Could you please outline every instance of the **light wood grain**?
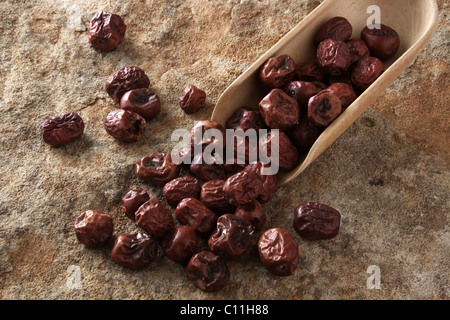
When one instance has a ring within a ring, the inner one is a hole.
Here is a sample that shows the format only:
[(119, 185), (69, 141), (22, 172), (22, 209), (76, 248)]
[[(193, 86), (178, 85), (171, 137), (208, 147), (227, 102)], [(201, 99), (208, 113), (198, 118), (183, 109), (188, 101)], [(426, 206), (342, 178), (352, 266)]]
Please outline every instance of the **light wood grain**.
[(260, 100), (267, 94), (258, 77), (258, 70), (268, 58), (282, 54), (288, 54), (297, 62), (306, 61), (314, 57), (315, 52), (314, 35), (320, 26), (329, 19), (336, 16), (342, 16), (348, 19), (353, 27), (353, 38), (359, 38), (360, 32), (365, 26), (370, 15), (366, 9), (371, 5), (378, 5), (381, 10), (381, 22), (395, 29), (398, 33), (401, 41), (399, 50), (395, 56), (385, 63), (385, 72), (341, 114), (320, 136), (307, 154), (295, 169), (289, 172), (280, 172), (278, 178), (280, 185), (288, 182), (295, 178), (304, 170), (338, 138), (397, 77), (410, 65), (429, 41), (434, 33), (438, 18), (438, 8), (435, 0), (326, 0), (314, 10), (264, 54), (228, 87), (220, 97), (213, 111), (211, 119), (225, 125), (227, 119), (241, 106), (256, 108)]

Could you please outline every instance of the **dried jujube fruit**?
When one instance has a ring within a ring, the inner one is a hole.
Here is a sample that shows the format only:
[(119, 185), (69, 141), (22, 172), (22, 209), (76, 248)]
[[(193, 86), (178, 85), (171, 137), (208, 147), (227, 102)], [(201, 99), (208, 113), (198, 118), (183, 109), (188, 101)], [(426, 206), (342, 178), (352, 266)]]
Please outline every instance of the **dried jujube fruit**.
[(158, 186), (163, 186), (168, 182), (176, 178), (179, 173), (180, 167), (172, 161), (171, 154), (167, 154), (162, 152), (155, 152), (139, 159), (136, 164), (135, 170), (136, 176), (145, 181), (149, 182)]
[(198, 239), (197, 235), (192, 227), (184, 225), (179, 225), (181, 226), (177, 226), (167, 233), (165, 237), (161, 240), (161, 246), (166, 256), (171, 260), (177, 263), (182, 264), (187, 264), (192, 256), (198, 251)]
[(302, 153), (308, 152), (314, 143), (318, 138), (322, 130), (306, 117), (301, 119), (299, 123), (290, 128), (286, 133), (289, 138), (293, 144), (297, 147), (298, 151)]
[(147, 88), (150, 86), (150, 80), (144, 71), (140, 68), (136, 66), (127, 66), (117, 71), (113, 74), (109, 76), (105, 84), (105, 89), (108, 94), (114, 102), (119, 103), (123, 95), (127, 92), (134, 89)]
[(348, 71), (351, 61), (350, 51), (348, 47), (345, 42), (338, 41), (331, 39), (326, 39), (319, 43), (316, 53), (318, 63), (322, 68), (327, 75), (332, 76), (339, 76), (343, 74)]
[(84, 131), (85, 126), (83, 120), (77, 113), (71, 112), (66, 114), (59, 116), (52, 117), (44, 121), (41, 125), (41, 131), (42, 137), (44, 142), (52, 146), (57, 147), (64, 145), (80, 138)]
[(208, 246), (211, 251), (217, 254), (226, 260), (234, 260), (239, 258), (246, 252), (250, 242), (253, 231), (253, 227), (249, 221), (233, 214), (225, 214), (218, 217), (216, 228), (208, 240)]
[(75, 222), (74, 228), (77, 239), (88, 248), (98, 248), (105, 245), (111, 238), (113, 234), (114, 229), (112, 217), (108, 215), (96, 210), (87, 210), (78, 216)]
[(199, 236), (209, 236), (214, 229), (216, 224), (217, 218), (215, 214), (199, 200), (194, 198), (186, 198), (180, 201), (175, 210), (175, 216), (178, 221), (183, 225), (188, 225), (192, 227)]
[(342, 108), (343, 109), (347, 108), (351, 103), (356, 100), (358, 96), (355, 90), (349, 84), (340, 82), (336, 82), (329, 86), (326, 90), (328, 90), (332, 92), (340, 99)]
[(267, 157), (271, 158), (273, 154), (278, 155), (278, 160), (279, 168), (284, 170), (289, 171), (295, 168), (299, 161), (299, 154), (297, 148), (293, 144), (288, 137), (284, 132), (279, 132), (271, 131), (266, 134), (261, 136), (259, 140), (259, 146), (262, 153), (267, 155)]
[(242, 204), (248, 203), (257, 198), (261, 193), (263, 186), (263, 182), (262, 178), (258, 175), (251, 171), (241, 171), (228, 178), (225, 182), (223, 187), (223, 191), (230, 204), (236, 206)]
[(284, 54), (268, 59), (265, 63), (260, 69), (259, 76), (263, 83), (270, 88), (281, 88), (291, 81), (295, 74), (295, 61), (289, 55)]
[(176, 206), (179, 202), (185, 198), (199, 198), (201, 189), (201, 185), (198, 179), (194, 177), (188, 176), (175, 178), (164, 185), (163, 192), (166, 200), (168, 204), (172, 206)]
[(144, 233), (131, 233), (133, 234), (120, 233), (116, 238), (114, 246), (111, 252), (111, 259), (116, 263), (124, 267), (131, 269), (141, 269), (147, 266), (157, 258), (158, 247), (156, 239), (151, 236)]
[(231, 205), (228, 201), (223, 191), (223, 187), (226, 181), (222, 179), (217, 179), (215, 180), (211, 180), (204, 183), (201, 188), (200, 199), (202, 203), (206, 206), (212, 211), (217, 214), (231, 213), (235, 211), (235, 206)]
[(293, 227), (302, 238), (309, 240), (324, 240), (336, 237), (339, 231), (341, 216), (339, 211), (328, 205), (316, 202), (304, 202), (299, 204), (295, 210), (294, 214)]
[(205, 103), (206, 99), (206, 92), (193, 85), (188, 85), (183, 91), (179, 99), (179, 106), (185, 113), (190, 114), (197, 112)]
[(327, 39), (331, 39), (344, 42), (350, 39), (351, 35), (352, 37), (353, 28), (350, 22), (346, 18), (337, 16), (339, 17), (334, 17), (330, 19), (321, 26), (315, 35), (315, 41), (318, 43), (322, 41)]
[(143, 204), (150, 199), (149, 195), (146, 190), (140, 189), (134, 189), (129, 191), (122, 197), (121, 201), (121, 205), (122, 211), (130, 220), (135, 221), (135, 213), (139, 208)]
[(361, 59), (366, 57), (370, 55), (370, 51), (365, 41), (361, 39), (352, 39), (346, 42), (350, 52), (350, 60), (352, 64), (357, 62)]
[(395, 30), (390, 27), (380, 23), (379, 28), (375, 25), (366, 26), (361, 32), (361, 39), (365, 41), (370, 51), (372, 56), (376, 57), (382, 60), (387, 60), (394, 56), (397, 52), (399, 48), (400, 44), (400, 39), (398, 34)]
[(161, 109), (161, 103), (158, 95), (152, 90), (148, 88), (141, 88), (128, 91), (121, 97), (120, 104), (120, 109), (128, 110), (134, 112), (138, 114), (148, 121), (154, 119), (160, 113)]
[(300, 115), (300, 108), (296, 100), (280, 89), (272, 89), (259, 103), (259, 110), (267, 126), (273, 129), (277, 129), (284, 131), (298, 122)]
[(353, 83), (358, 89), (363, 90), (367, 89), (371, 84), (377, 80), (379, 76), (384, 72), (384, 66), (382, 61), (375, 57), (369, 56), (358, 61), (352, 72), (351, 78)]
[(230, 272), (224, 259), (218, 255), (209, 251), (203, 250), (191, 257), (186, 270), (187, 276), (197, 288), (205, 292), (213, 292), (218, 291), (224, 287), (228, 281), (230, 276)]
[(98, 49), (105, 51), (111, 51), (115, 50), (124, 39), (127, 27), (123, 19), (119, 15), (104, 11), (100, 11), (92, 18), (89, 25), (88, 34), (88, 38), (92, 46)]
[(238, 217), (245, 219), (250, 222), (255, 231), (261, 231), (267, 220), (267, 218), (264, 209), (260, 203), (256, 200), (254, 200), (246, 204), (240, 205), (236, 208), (235, 215)]
[(322, 127), (326, 127), (333, 121), (337, 118), (342, 111), (342, 105), (341, 101), (338, 96), (331, 91), (327, 90), (322, 90), (317, 94), (310, 98), (308, 105), (308, 119), (313, 122), (317, 126)]
[(128, 143), (135, 142), (139, 141), (142, 137), (145, 131), (146, 125), (145, 119), (138, 114), (134, 112), (122, 109), (117, 109), (108, 113), (105, 119), (104, 123), (104, 127), (107, 133), (115, 139), (119, 141)]
[(165, 236), (175, 225), (174, 220), (172, 214), (170, 210), (165, 204), (160, 201), (156, 199), (151, 198), (139, 207), (135, 214), (135, 220), (138, 226), (143, 228), (146, 232), (155, 237), (159, 239)]
[(261, 261), (268, 271), (276, 275), (283, 276), (289, 276), (296, 270), (299, 260), (299, 250), (298, 245), (295, 239), (287, 229), (281, 228), (272, 228), (265, 231), (261, 236), (258, 242), (258, 248), (260, 259)]

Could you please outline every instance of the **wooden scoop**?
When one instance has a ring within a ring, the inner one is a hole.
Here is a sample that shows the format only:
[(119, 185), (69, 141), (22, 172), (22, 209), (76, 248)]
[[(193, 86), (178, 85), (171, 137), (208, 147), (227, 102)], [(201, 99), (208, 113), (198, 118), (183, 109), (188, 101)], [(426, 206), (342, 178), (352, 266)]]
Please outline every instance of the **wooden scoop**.
[(353, 27), (353, 33), (352, 38), (359, 38), (361, 30), (366, 26), (371, 13), (367, 13), (369, 6), (374, 5), (380, 7), (381, 17), (381, 23), (387, 25), (396, 30), (400, 38), (400, 47), (396, 55), (385, 63), (385, 72), (367, 89), (330, 125), (323, 132), (311, 148), (308, 154), (303, 157), (297, 167), (291, 171), (278, 173), (279, 186), (295, 178), (337, 139), (366, 109), (414, 60), (430, 40), (436, 28), (438, 17), (438, 8), (435, 0), (326, 0), (315, 9), (271, 48), (265, 53), (227, 88), (220, 97), (213, 111), (211, 119), (225, 126), (227, 120), (238, 108), (243, 106), (256, 108), (259, 102), (268, 92), (264, 89), (258, 76), (259, 69), (269, 58), (282, 54), (288, 54), (297, 62), (307, 61), (314, 58), (316, 45), (314, 41), (314, 35), (321, 25), (331, 18), (338, 16), (346, 17)]

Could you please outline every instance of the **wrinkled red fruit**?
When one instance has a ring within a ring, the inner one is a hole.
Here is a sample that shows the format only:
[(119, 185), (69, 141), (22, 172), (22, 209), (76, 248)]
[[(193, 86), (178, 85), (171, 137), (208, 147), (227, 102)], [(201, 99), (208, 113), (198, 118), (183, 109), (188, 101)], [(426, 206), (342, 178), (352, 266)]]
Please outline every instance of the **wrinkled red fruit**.
[(123, 142), (130, 143), (139, 141), (142, 137), (145, 131), (146, 125), (145, 119), (138, 114), (134, 112), (126, 110), (121, 109), (117, 109), (110, 112), (106, 117), (104, 123), (104, 127), (107, 133), (116, 140)]
[(268, 59), (266, 62), (260, 69), (259, 76), (263, 83), (270, 88), (281, 88), (291, 81), (295, 74), (295, 61), (288, 55), (284, 54)]
[(343, 17), (334, 17), (330, 19), (320, 27), (315, 36), (315, 41), (318, 43), (324, 40), (328, 39), (332, 39), (337, 41), (341, 41), (345, 42), (345, 41), (349, 40), (352, 35), (353, 28), (349, 21)]
[(188, 85), (183, 91), (179, 99), (179, 105), (182, 110), (186, 113), (191, 114), (196, 112), (205, 104), (206, 98), (206, 93), (202, 90), (193, 85)]
[(254, 200), (261, 194), (263, 183), (262, 179), (258, 175), (253, 172), (249, 171), (241, 171), (228, 178), (225, 183), (223, 187), (223, 191), (230, 204), (235, 206), (248, 203)]
[(151, 198), (139, 207), (135, 214), (135, 220), (138, 226), (144, 229), (148, 233), (158, 239), (163, 237), (175, 226), (173, 217), (171, 212), (166, 205), (160, 201), (156, 199)]
[(336, 237), (339, 231), (341, 215), (340, 215), (339, 211), (327, 205), (315, 202), (304, 202), (299, 204), (295, 210), (294, 214), (293, 227), (302, 238), (309, 240), (324, 240)]
[(111, 51), (115, 50), (124, 39), (127, 27), (122, 18), (118, 15), (103, 11), (96, 13), (90, 22), (88, 32), (88, 38), (92, 46), (98, 49), (105, 51)]
[(161, 109), (161, 103), (158, 95), (154, 93), (151, 89), (147, 88), (141, 88), (128, 91), (123, 95), (120, 101), (120, 107), (125, 110), (129, 110), (138, 114), (148, 121), (154, 119), (160, 113)]
[(135, 189), (131, 190), (124, 195), (121, 200), (121, 205), (122, 211), (130, 220), (135, 221), (135, 213), (139, 208), (143, 204), (150, 199), (149, 195), (145, 190), (141, 189)]
[(41, 126), (41, 131), (42, 137), (44, 142), (52, 146), (57, 147), (64, 145), (80, 138), (84, 131), (85, 126), (83, 120), (77, 113), (72, 112), (60, 116), (52, 117), (44, 121)]
[(343, 42), (338, 41), (330, 39), (326, 39), (319, 43), (316, 54), (318, 63), (322, 68), (327, 75), (332, 76), (339, 76), (347, 72), (351, 63), (351, 58), (349, 49), (347, 45)]
[(158, 250), (157, 242), (153, 237), (143, 233), (136, 233), (128, 234), (122, 233), (117, 236), (114, 246), (111, 252), (111, 259), (116, 263), (124, 267), (131, 269), (141, 269), (147, 266), (156, 259)]
[(307, 114), (307, 108), (309, 99), (320, 91), (321, 91), (321, 88), (317, 87), (314, 83), (310, 82), (302, 81), (291, 81), (284, 90), (288, 95), (296, 100), (300, 108), (300, 118)]
[(317, 94), (310, 99), (308, 106), (308, 119), (313, 122), (316, 126), (323, 127), (327, 126), (338, 117), (342, 110), (342, 105), (340, 99), (331, 91), (327, 90), (323, 90)]
[[(284, 132), (277, 132), (271, 131), (259, 138), (259, 146), (263, 156), (262, 157), (263, 159), (267, 154), (268, 160), (278, 154), (279, 168), (284, 170), (289, 171), (295, 168), (299, 161), (299, 155), (298, 151)], [(264, 159), (264, 163), (269, 163)]]
[(289, 276), (296, 270), (299, 260), (299, 250), (297, 242), (288, 230), (281, 228), (271, 228), (264, 232), (261, 236), (258, 242), (258, 247), (260, 259), (261, 261), (268, 271), (276, 275), (283, 276)]
[(105, 89), (108, 94), (114, 102), (119, 103), (123, 95), (127, 92), (134, 89), (147, 88), (150, 86), (150, 81), (148, 77), (142, 69), (138, 67), (134, 66), (129, 66), (121, 69), (109, 76), (105, 84)]
[(361, 59), (366, 57), (370, 55), (370, 51), (365, 41), (361, 39), (353, 39), (346, 42), (346, 43), (349, 48), (350, 54), (350, 59), (352, 64), (357, 62)]
[(312, 121), (305, 117), (297, 124), (291, 128), (286, 132), (287, 135), (291, 141), (297, 148), (299, 152), (303, 153), (308, 152), (314, 143), (320, 135), (321, 131)]
[(209, 251), (202, 251), (191, 257), (186, 270), (188, 278), (191, 280), (195, 287), (205, 292), (213, 292), (218, 291), (224, 287), (228, 281), (230, 274), (229, 270), (223, 258)]
[(98, 248), (104, 245), (111, 239), (113, 232), (113, 221), (110, 216), (99, 211), (93, 210), (88, 210), (84, 212), (76, 219), (74, 228), (77, 239), (88, 248)]
[(300, 115), (300, 108), (296, 100), (280, 89), (273, 89), (259, 102), (259, 110), (267, 126), (273, 129), (277, 129), (284, 131), (298, 122)]
[(199, 198), (200, 194), (201, 186), (199, 180), (194, 177), (188, 176), (176, 178), (165, 184), (163, 191), (166, 200), (169, 205), (174, 206), (178, 205), (179, 202), (185, 198)]
[(188, 226), (181, 225), (174, 228), (165, 236), (161, 242), (161, 246), (166, 256), (171, 260), (177, 263), (182, 264), (187, 264), (192, 256), (197, 253), (198, 247), (198, 239), (197, 235), (192, 227)]
[(200, 201), (194, 198), (185, 198), (178, 204), (175, 210), (175, 216), (178, 221), (183, 225), (188, 225), (192, 227), (196, 233), (200, 236), (209, 236), (214, 229), (216, 224), (217, 218), (215, 214)]
[(379, 58), (369, 56), (360, 60), (356, 65), (352, 72), (351, 78), (353, 83), (358, 89), (363, 90), (367, 89), (371, 84), (377, 80), (379, 76), (383, 73), (384, 69), (383, 63)]
[(370, 26), (366, 26), (361, 32), (361, 39), (363, 39), (369, 48), (372, 55), (382, 60), (387, 60), (394, 56), (397, 52), (399, 48), (400, 44), (400, 40), (399, 36), (395, 30), (385, 25), (380, 24), (380, 28), (375, 27), (374, 25)]
[(253, 228), (249, 221), (233, 214), (223, 214), (218, 219), (216, 228), (208, 240), (208, 246), (211, 251), (217, 254), (226, 260), (233, 260), (237, 259), (245, 253), (250, 243)]
[(335, 82), (326, 89), (332, 92), (339, 98), (341, 102), (342, 108), (343, 109), (347, 108), (353, 101), (357, 99), (357, 95), (358, 96), (356, 92), (349, 84), (340, 82)]
[(255, 231), (261, 231), (267, 220), (267, 218), (264, 209), (260, 203), (256, 199), (251, 202), (246, 204), (240, 205), (236, 208), (235, 215), (246, 220), (251, 224)]
[(149, 182), (158, 186), (164, 186), (164, 184), (174, 179), (178, 176), (180, 167), (176, 164), (172, 162), (171, 155), (160, 152), (156, 152), (149, 155), (143, 157), (137, 161), (135, 169), (136, 176), (145, 181)]

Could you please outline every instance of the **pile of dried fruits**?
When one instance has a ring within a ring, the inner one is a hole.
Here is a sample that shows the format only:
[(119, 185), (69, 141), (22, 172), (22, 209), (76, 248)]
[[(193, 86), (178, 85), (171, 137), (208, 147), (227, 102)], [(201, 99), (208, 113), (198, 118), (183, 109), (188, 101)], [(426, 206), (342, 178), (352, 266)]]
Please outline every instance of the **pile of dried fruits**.
[[(230, 163), (204, 163), (202, 151), (215, 141), (210, 137), (195, 138), (195, 133), (215, 129), (224, 134), (226, 129), (259, 130), (266, 129), (263, 137), (259, 137), (257, 147), (279, 153), (279, 166), (281, 170), (292, 170), (298, 163), (300, 153), (307, 152), (324, 128), (334, 121), (383, 71), (383, 61), (392, 57), (398, 51), (399, 39), (395, 31), (383, 24), (378, 28), (363, 28), (360, 39), (351, 39), (353, 31), (351, 24), (344, 17), (336, 17), (326, 22), (316, 34), (316, 58), (311, 61), (296, 63), (287, 53), (271, 58), (259, 70), (260, 83), (269, 91), (256, 108), (240, 107), (228, 120), (225, 127), (212, 120), (199, 121), (190, 131), (190, 146), (179, 151), (181, 158), (189, 161), (181, 164), (175, 163), (169, 153), (157, 152), (144, 156), (135, 163), (136, 177), (163, 189), (164, 199), (154, 199), (143, 189), (131, 190), (123, 196), (121, 203), (122, 212), (146, 232), (116, 235), (111, 255), (114, 262), (127, 268), (142, 269), (156, 259), (159, 247), (170, 260), (186, 266), (187, 276), (197, 288), (209, 292), (222, 289), (231, 275), (226, 262), (238, 259), (247, 252), (255, 232), (262, 232), (257, 243), (260, 260), (270, 273), (282, 276), (289, 276), (296, 270), (299, 259), (298, 243), (288, 229), (274, 227), (264, 230), (267, 218), (262, 204), (267, 203), (276, 192), (277, 176), (261, 172), (268, 166), (260, 161), (249, 161), (250, 155), (258, 151), (245, 144), (243, 159)], [(150, 87), (150, 80), (142, 69), (133, 66), (120, 69), (106, 80), (105, 89), (113, 101), (121, 106), (109, 113), (104, 122), (105, 131), (116, 140), (124, 142), (137, 142), (143, 136), (147, 122), (157, 117), (161, 109), (160, 98)], [(330, 239), (338, 235), (341, 217), (339, 211), (327, 205), (314, 202), (301, 202), (294, 211), (291, 228), (303, 239), (312, 241)], [(80, 214), (75, 223), (75, 233), (79, 241), (89, 248), (100, 248), (115, 236), (112, 217), (97, 210), (89, 210)], [(97, 49), (108, 51), (115, 50), (125, 37), (126, 25), (119, 16), (101, 11), (92, 20), (88, 31), (90, 43)], [(59, 146), (80, 138), (84, 129), (84, 122), (75, 112), (49, 119), (42, 124), (43, 140), (50, 145)], [(185, 113), (196, 113), (205, 103), (207, 93), (191, 84), (183, 90), (178, 104)], [(277, 131), (278, 149), (273, 149), (271, 141)], [(200, 249), (199, 241), (205, 239), (207, 249)], [(181, 176), (182, 168), (187, 169), (188, 175)]]

